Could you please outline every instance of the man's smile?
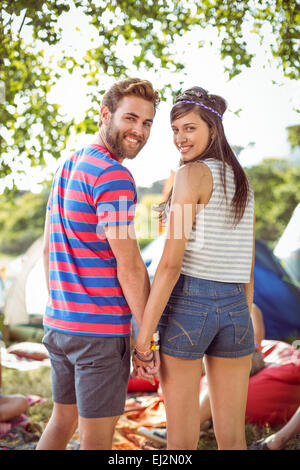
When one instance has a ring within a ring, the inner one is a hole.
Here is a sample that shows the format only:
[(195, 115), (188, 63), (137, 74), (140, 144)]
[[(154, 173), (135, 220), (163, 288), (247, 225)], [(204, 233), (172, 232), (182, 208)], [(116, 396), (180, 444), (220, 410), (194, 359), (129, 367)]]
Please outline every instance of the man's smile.
[(125, 136), (124, 139), (129, 143), (135, 145), (137, 145), (141, 143), (141, 139), (137, 138), (138, 137), (129, 136)]

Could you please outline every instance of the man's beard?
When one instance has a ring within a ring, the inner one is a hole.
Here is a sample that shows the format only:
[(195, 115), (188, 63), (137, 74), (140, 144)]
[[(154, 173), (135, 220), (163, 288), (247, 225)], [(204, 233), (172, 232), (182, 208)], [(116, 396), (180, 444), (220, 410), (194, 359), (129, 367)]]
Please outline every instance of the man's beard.
[[(107, 127), (105, 135), (106, 140), (110, 147), (115, 157), (119, 159), (134, 159), (139, 152), (145, 144), (140, 138), (137, 147), (131, 149), (127, 147), (124, 138), (128, 135), (130, 135), (130, 132), (125, 133), (122, 135), (113, 122), (113, 119), (111, 119)], [(136, 138), (136, 136), (133, 137)]]

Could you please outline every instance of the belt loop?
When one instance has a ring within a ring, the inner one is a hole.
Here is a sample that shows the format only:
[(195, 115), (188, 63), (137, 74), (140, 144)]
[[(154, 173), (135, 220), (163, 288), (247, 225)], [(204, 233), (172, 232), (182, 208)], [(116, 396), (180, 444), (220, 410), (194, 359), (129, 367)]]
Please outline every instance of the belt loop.
[(218, 294), (216, 290), (216, 283), (214, 281), (210, 280), (209, 283), (209, 294), (213, 296), (214, 297), (218, 297)]
[(183, 289), (182, 288), (183, 292), (183, 293), (188, 295), (190, 292), (190, 280), (189, 276), (183, 275), (183, 287), (182, 285)]

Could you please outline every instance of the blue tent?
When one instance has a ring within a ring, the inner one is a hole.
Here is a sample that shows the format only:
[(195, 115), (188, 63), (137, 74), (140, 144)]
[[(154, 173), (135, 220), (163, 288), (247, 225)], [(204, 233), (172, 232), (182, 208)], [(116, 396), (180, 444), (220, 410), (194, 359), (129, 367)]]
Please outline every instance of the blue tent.
[(266, 243), (261, 240), (256, 240), (255, 245), (254, 291), (254, 303), (262, 310), (266, 332), (265, 339), (285, 339), (289, 337), (300, 337), (300, 289), (296, 286)]

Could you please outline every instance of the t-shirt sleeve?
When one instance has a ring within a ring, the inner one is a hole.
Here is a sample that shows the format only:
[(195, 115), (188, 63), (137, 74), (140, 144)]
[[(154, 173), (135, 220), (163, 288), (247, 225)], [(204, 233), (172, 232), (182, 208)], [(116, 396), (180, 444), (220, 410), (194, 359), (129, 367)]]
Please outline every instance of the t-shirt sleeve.
[(107, 169), (98, 178), (93, 191), (94, 202), (97, 213), (97, 231), (100, 236), (104, 231), (104, 227), (110, 226), (129, 225), (134, 222), (135, 208), (137, 198), (136, 187), (132, 176), (126, 169), (122, 169), (118, 167), (112, 167)]
[(49, 210), (50, 211), (53, 204), (53, 202), (54, 190), (57, 183), (57, 177), (60, 167), (58, 167), (55, 172), (52, 183), (51, 189), (48, 200), (47, 205), (47, 210)]

